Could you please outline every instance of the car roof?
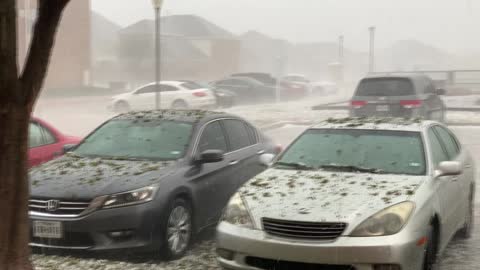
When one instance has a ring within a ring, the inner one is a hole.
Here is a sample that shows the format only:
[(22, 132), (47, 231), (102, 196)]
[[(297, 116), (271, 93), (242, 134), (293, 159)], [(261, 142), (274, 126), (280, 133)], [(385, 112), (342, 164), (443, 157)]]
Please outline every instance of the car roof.
[(431, 125), (436, 124), (442, 125), (434, 121), (423, 120), (416, 118), (411, 119), (399, 118), (361, 118), (350, 117), (346, 118), (331, 118), (321, 122), (311, 127), (311, 129), (348, 129), (371, 130), (405, 131), (418, 132), (423, 132), (427, 130)]
[(363, 80), (368, 79), (372, 79), (389, 78), (408, 79), (409, 79), (414, 81), (422, 79), (431, 79), (429, 76), (420, 74), (401, 74), (403, 75), (395, 74), (388, 75), (382, 74), (373, 74), (364, 78)]
[(239, 117), (222, 112), (211, 111), (201, 110), (178, 110), (169, 109), (165, 110), (159, 110), (139, 111), (135, 111), (121, 114), (111, 119), (120, 119), (135, 120), (139, 119), (156, 120), (161, 120), (180, 121), (185, 122), (198, 123), (206, 121), (209, 121), (220, 118), (233, 118), (240, 119)]
[[(160, 84), (165, 85), (175, 86), (179, 86), (187, 82), (185, 81), (160, 81)], [(138, 89), (148, 86), (156, 85), (156, 83), (154, 82), (147, 84), (140, 86), (142, 87), (136, 88)]]

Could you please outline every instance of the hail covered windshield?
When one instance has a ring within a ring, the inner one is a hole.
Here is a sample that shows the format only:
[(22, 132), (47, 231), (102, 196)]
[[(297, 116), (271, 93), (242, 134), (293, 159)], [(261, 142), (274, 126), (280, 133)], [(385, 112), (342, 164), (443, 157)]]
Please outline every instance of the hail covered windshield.
[(110, 158), (121, 158), (155, 160), (175, 160), (183, 157), (188, 146), (193, 128), (191, 123), (162, 120), (120, 120), (112, 120), (101, 127), (83, 141), (73, 153), (82, 156), (86, 156)]
[(424, 149), (420, 133), (416, 132), (396, 131), (343, 129), (339, 130), (335, 129), (312, 129), (307, 131), (293, 143), (276, 164), (283, 166), (291, 164), (301, 164), (303, 167), (313, 169), (334, 169), (351, 168), (361, 170), (371, 170), (371, 172), (377, 172), (393, 174), (424, 175), (426, 171)]

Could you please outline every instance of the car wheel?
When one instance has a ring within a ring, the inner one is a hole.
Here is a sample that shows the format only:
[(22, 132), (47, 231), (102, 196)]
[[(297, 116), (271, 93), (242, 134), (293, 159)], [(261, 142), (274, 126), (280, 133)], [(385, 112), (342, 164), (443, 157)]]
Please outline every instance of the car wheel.
[(424, 261), (423, 266), (423, 270), (435, 270), (436, 268), (436, 259), (437, 255), (436, 251), (437, 249), (436, 245), (437, 243), (435, 232), (433, 226), (430, 225), (427, 236), (427, 241), (425, 249)]
[(188, 104), (184, 101), (182, 100), (178, 100), (174, 102), (173, 101), (172, 108), (173, 109), (179, 110), (183, 109), (187, 109), (188, 108)]
[(459, 236), (464, 239), (468, 239), (471, 237), (474, 225), (474, 205), (473, 194), (471, 191), (470, 193), (466, 218), (464, 226), (459, 232)]
[(166, 259), (173, 260), (181, 258), (184, 255), (188, 248), (192, 237), (192, 227), (193, 229), (192, 221), (191, 208), (187, 201), (183, 199), (177, 199), (171, 206), (164, 228), (164, 234), (162, 246), (163, 246), (163, 254)]
[(120, 113), (125, 113), (130, 111), (130, 107), (128, 103), (125, 101), (117, 101), (119, 102), (115, 103), (114, 108), (115, 112)]

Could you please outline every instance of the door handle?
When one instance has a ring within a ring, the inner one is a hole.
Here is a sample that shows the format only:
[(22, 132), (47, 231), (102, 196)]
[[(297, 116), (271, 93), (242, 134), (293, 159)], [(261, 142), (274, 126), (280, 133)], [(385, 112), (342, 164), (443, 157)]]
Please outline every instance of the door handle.
[(237, 160), (233, 161), (232, 160), (229, 164), (230, 166), (238, 164), (240, 162)]
[(459, 180), (458, 177), (456, 177), (452, 178), (453, 183), (454, 182), (457, 182)]
[(465, 164), (465, 168), (472, 168), (472, 165), (471, 164), (467, 164), (466, 166)]
[(259, 155), (261, 155), (265, 153), (265, 150), (261, 150), (256, 153)]

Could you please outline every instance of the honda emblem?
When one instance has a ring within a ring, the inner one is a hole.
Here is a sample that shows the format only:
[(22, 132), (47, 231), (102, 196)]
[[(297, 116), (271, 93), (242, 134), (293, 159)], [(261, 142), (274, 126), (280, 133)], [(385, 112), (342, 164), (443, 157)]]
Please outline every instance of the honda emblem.
[(60, 201), (58, 200), (51, 200), (47, 201), (47, 203), (46, 210), (52, 212), (53, 212), (57, 210), (58, 210), (60, 203)]

